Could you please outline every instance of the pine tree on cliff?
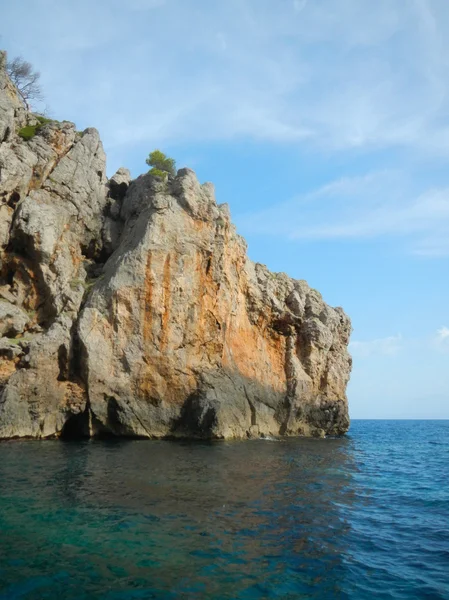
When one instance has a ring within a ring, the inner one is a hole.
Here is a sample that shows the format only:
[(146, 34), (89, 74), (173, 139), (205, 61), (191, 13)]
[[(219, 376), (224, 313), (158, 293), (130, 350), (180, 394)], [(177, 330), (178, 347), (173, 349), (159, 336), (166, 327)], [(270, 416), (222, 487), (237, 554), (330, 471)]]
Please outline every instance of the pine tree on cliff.
[(149, 156), (146, 160), (147, 164), (152, 167), (149, 172), (152, 175), (164, 178), (165, 179), (169, 176), (176, 176), (176, 163), (174, 159), (167, 157), (164, 153), (157, 149), (149, 154)]

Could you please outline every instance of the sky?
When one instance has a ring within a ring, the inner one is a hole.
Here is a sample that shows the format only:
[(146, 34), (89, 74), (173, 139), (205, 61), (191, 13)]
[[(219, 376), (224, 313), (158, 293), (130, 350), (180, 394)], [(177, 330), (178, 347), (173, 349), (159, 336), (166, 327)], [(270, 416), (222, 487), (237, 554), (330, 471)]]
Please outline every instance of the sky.
[(351, 418), (449, 418), (449, 0), (227, 0), (223, 2), (199, 0), (0, 0), (0, 45), (12, 56), (22, 55), (40, 71), (46, 107), (52, 117), (76, 122), (78, 130), (92, 125), (99, 129), (108, 157), (108, 174), (125, 165), (136, 176), (146, 171), (145, 158), (157, 147), (176, 159), (178, 165), (193, 168), (201, 181), (213, 181), (218, 202), (227, 202), (239, 232), (247, 239), (249, 256), (276, 271), (283, 271), (318, 288), (329, 305), (342, 306), (352, 319), (353, 329), (350, 348), (354, 364), (348, 391)]

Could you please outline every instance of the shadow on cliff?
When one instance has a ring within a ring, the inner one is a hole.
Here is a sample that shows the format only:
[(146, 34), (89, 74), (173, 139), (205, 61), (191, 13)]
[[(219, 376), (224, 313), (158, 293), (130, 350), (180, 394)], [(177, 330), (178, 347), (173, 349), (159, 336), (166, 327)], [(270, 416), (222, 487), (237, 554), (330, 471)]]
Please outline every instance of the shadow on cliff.
[(349, 424), (346, 400), (340, 399), (331, 400), (323, 396), (313, 400), (288, 397), (287, 393), (263, 385), (259, 382), (243, 377), (238, 371), (230, 372), (220, 371), (205, 373), (201, 376), (198, 389), (176, 407), (175, 415), (168, 423), (164, 416), (167, 406), (162, 404), (152, 405), (147, 399), (137, 398), (129, 400), (108, 396), (104, 397), (105, 409), (99, 417), (89, 404), (82, 414), (70, 416), (61, 434), (61, 438), (66, 439), (121, 437), (139, 439), (194, 439), (201, 440), (254, 438), (276, 436), (307, 436), (342, 435), (347, 431)]

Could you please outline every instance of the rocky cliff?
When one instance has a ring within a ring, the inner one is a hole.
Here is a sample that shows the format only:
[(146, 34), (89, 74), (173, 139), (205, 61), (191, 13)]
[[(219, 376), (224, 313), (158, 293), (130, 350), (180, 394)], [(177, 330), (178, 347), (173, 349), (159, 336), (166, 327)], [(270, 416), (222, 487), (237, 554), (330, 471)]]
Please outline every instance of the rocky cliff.
[(4, 70), (5, 55), (0, 54), (0, 335), (0, 438), (113, 434), (119, 436), (233, 438), (267, 435), (321, 435), (345, 433), (349, 424), (345, 391), (352, 363), (347, 351), (351, 325), (342, 309), (329, 307), (306, 282), (269, 272), (265, 266), (251, 262), (246, 255), (246, 245), (231, 223), (228, 205), (216, 205), (212, 184), (200, 184), (192, 170), (182, 169), (166, 182), (146, 174), (131, 182), (128, 170), (120, 169), (109, 181), (106, 176), (104, 151), (96, 129), (77, 132), (72, 123), (48, 121), (25, 111)]

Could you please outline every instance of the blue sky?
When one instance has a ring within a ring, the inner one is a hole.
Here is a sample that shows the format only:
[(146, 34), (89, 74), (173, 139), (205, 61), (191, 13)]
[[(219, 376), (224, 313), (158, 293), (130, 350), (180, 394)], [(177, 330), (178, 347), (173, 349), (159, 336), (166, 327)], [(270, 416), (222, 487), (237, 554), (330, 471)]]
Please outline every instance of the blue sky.
[(201, 181), (214, 181), (218, 202), (228, 202), (240, 233), (247, 238), (251, 258), (294, 277), (306, 279), (330, 304), (343, 306), (354, 322), (351, 348), (355, 364), (349, 390), (350, 410), (352, 418), (449, 418), (449, 35), (449, 2), (445, 0), (230, 0), (95, 0), (0, 0), (0, 43), (12, 56), (21, 55), (40, 69), (48, 106), (53, 117), (75, 121), (79, 129), (92, 125), (99, 129), (108, 155), (109, 174), (126, 165), (136, 177), (145, 170), (145, 157), (157, 146), (176, 158), (179, 165), (195, 169)]

